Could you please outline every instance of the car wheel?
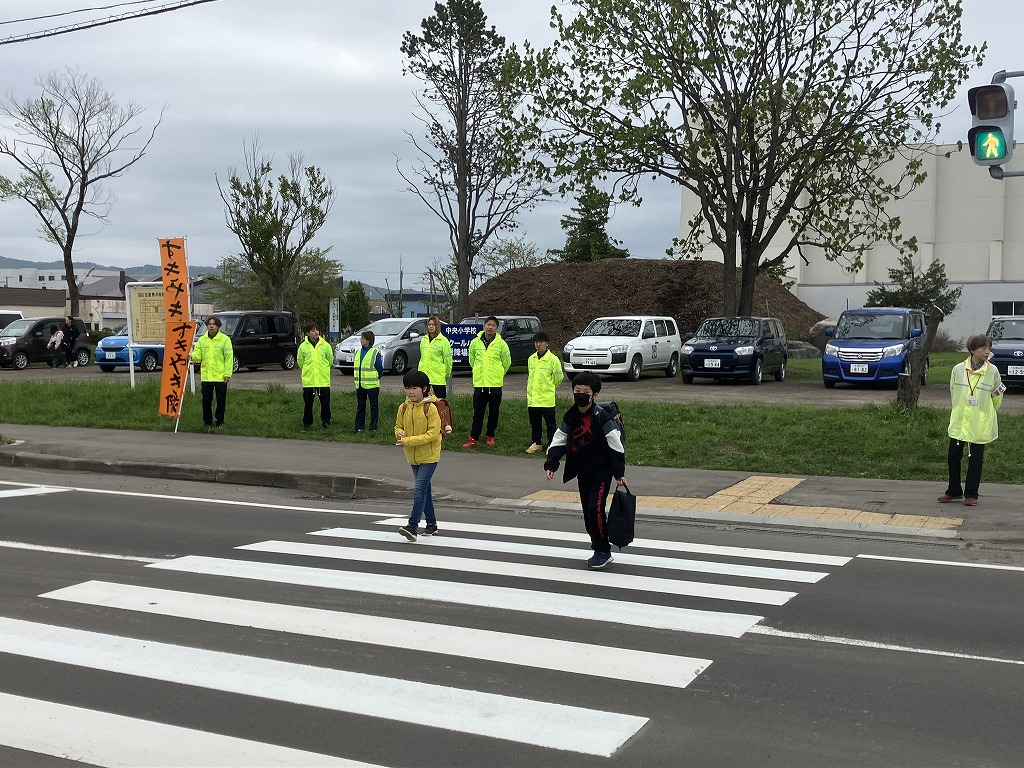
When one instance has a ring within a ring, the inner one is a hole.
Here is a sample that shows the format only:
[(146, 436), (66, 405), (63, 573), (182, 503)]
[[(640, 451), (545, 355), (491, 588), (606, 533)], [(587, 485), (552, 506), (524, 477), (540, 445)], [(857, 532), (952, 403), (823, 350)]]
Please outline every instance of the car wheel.
[(392, 373), (396, 375), (400, 375), (404, 374), (408, 367), (408, 359), (405, 353), (400, 351), (394, 355), (392, 366)]
[(85, 367), (89, 364), (91, 357), (90, 350), (86, 349), (80, 349), (76, 354), (76, 359), (79, 367)]
[(779, 382), (783, 382), (785, 379), (787, 362), (784, 357), (779, 369), (774, 373), (774, 377), (775, 381)]
[(694, 376), (689, 374), (682, 374), (681, 379), (684, 384), (692, 384), (694, 380)]
[(759, 358), (755, 360), (754, 366), (750, 374), (750, 383), (754, 385), (758, 385), (762, 382), (763, 376), (763, 360)]
[(115, 366), (105, 365), (99, 365), (98, 367), (102, 372), (109, 373), (115, 371)]
[(673, 378), (675, 377), (678, 371), (678, 357), (676, 354), (672, 354), (669, 365), (665, 369), (665, 373), (666, 377)]
[(282, 369), (287, 370), (293, 370), (296, 365), (296, 358), (294, 353), (288, 352), (285, 357), (281, 364)]
[(12, 360), (14, 368), (18, 370), (23, 370), (28, 367), (30, 361), (28, 356), (24, 351), (19, 351), (13, 356)]
[(823, 379), (824, 388), (833, 389), (836, 387), (836, 381), (828, 379)]
[(233, 358), (232, 370), (232, 374), (236, 374), (239, 369), (239, 362), (237, 357)]
[(642, 369), (642, 357), (639, 355), (635, 355), (632, 359), (626, 375), (627, 381), (635, 382), (639, 380)]
[(157, 355), (153, 352), (149, 351), (143, 355), (141, 362), (142, 371), (151, 372), (155, 371), (158, 365)]

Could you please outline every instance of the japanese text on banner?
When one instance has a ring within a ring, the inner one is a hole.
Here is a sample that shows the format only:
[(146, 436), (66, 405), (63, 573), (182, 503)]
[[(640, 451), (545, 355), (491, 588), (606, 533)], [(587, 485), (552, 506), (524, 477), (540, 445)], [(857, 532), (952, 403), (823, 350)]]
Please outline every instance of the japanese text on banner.
[(184, 238), (160, 239), (161, 271), (164, 293), (165, 327), (164, 356), (162, 369), (159, 414), (175, 418), (179, 418), (189, 364), (189, 360), (197, 324), (191, 320), (188, 290), (188, 273)]

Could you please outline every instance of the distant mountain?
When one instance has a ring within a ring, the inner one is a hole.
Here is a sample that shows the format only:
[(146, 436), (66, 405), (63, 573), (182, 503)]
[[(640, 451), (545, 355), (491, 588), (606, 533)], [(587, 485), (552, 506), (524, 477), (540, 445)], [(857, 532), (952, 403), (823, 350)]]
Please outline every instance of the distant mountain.
[[(49, 270), (64, 269), (63, 261), (39, 262), (23, 260), (0, 256), (0, 268), (17, 269), (38, 269)], [(123, 268), (127, 276), (148, 276), (160, 273), (160, 265), (153, 264), (129, 267)], [(121, 267), (109, 266), (91, 262), (76, 262), (75, 267), (79, 278), (90, 269), (117, 270), (123, 269)], [(189, 270), (192, 277), (207, 274), (221, 274), (220, 268), (200, 265), (190, 265)]]

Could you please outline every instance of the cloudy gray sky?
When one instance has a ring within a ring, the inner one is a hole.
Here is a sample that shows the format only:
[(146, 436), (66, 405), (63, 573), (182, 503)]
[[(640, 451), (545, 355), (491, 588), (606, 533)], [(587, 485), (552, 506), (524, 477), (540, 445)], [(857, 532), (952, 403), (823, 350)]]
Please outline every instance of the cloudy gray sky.
[[(190, 264), (214, 265), (238, 246), (226, 227), (214, 177), (241, 163), (243, 142), (259, 132), (263, 149), (283, 163), (289, 152), (298, 150), (333, 179), (339, 192), (335, 209), (314, 244), (333, 247), (332, 255), (344, 264), (346, 278), (396, 287), (400, 262), (408, 285), (415, 284), (434, 258), (448, 254), (447, 228), (403, 187), (394, 159), (415, 157), (403, 131), (418, 129), (412, 116), (414, 80), (401, 75), (400, 37), (432, 12), (433, 0), (219, 0), (183, 10), (36, 41), (0, 46), (0, 90), (22, 99), (36, 93), (32, 81), (45, 72), (71, 65), (98, 79), (122, 101), (133, 99), (146, 109), (143, 119), (154, 121), (165, 104), (164, 120), (145, 159), (110, 186), (116, 197), (109, 225), (78, 241), (78, 260), (125, 266), (157, 262), (157, 237), (187, 236)], [(678, 230), (679, 190), (665, 183), (646, 183), (642, 208), (618, 208), (608, 230), (636, 256), (660, 258)], [(968, 84), (985, 83), (998, 69), (1024, 69), (1024, 59), (1011, 44), (1020, 15), (1020, 0), (964, 0), (966, 41), (991, 44), (985, 66)], [(490, 21), (511, 43), (528, 39), (540, 46), (550, 41), (549, 13), (553, 0), (483, 0)], [(36, 261), (59, 259), (57, 249), (39, 238), (36, 220), (24, 202), (0, 203), (0, 255)], [(543, 249), (559, 247), (565, 242), (558, 222), (573, 202), (549, 202), (523, 218), (520, 233)], [(82, 0), (4, 0), (0, 5), (0, 22), (114, 3)], [(944, 123), (942, 142), (964, 139), (971, 120), (962, 97)], [(0, 25), (0, 38), (57, 25), (51, 21)], [(59, 20), (97, 18), (102, 11)]]

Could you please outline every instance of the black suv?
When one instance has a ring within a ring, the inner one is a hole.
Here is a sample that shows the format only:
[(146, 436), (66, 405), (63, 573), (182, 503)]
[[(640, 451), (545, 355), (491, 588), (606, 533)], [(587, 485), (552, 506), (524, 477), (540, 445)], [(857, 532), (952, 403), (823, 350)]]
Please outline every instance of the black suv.
[[(51, 334), (50, 327), (56, 325), (60, 330), (64, 328), (65, 319), (63, 315), (58, 317), (26, 318), (13, 321), (0, 331), (0, 367), (8, 368), (25, 369), (30, 363), (50, 360), (53, 354), (47, 347)], [(75, 317), (72, 322), (77, 331), (76, 339), (73, 349), (73, 355), (79, 366), (87, 366), (92, 357), (87, 328), (81, 319)]]
[(718, 317), (705, 319), (695, 334), (688, 333), (682, 348), (680, 367), (683, 382), (689, 384), (697, 377), (746, 379), (755, 384), (760, 384), (764, 374), (771, 373), (778, 382), (784, 381), (788, 356), (785, 332), (781, 322), (777, 318), (754, 317)]
[(264, 365), (278, 364), (285, 370), (292, 370), (296, 364), (297, 342), (291, 313), (267, 310), (254, 311), (230, 311), (214, 313), (222, 322), (221, 331), (231, 339), (234, 357), (233, 372), (243, 367), (254, 371)]
[(986, 334), (992, 339), (992, 354), (990, 361), (998, 369), (1002, 381), (1008, 385), (1024, 385), (1024, 316), (997, 316), (992, 318)]

